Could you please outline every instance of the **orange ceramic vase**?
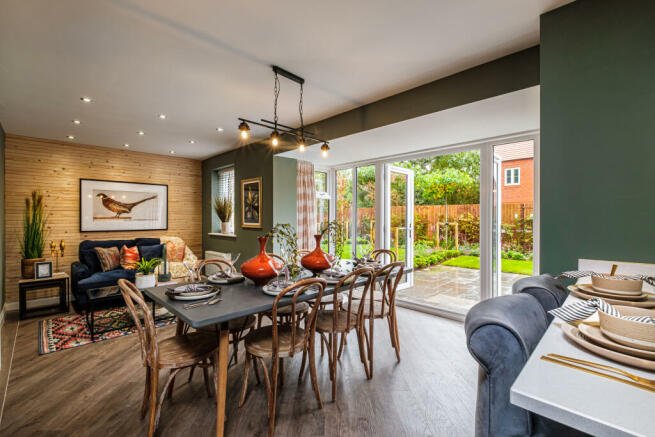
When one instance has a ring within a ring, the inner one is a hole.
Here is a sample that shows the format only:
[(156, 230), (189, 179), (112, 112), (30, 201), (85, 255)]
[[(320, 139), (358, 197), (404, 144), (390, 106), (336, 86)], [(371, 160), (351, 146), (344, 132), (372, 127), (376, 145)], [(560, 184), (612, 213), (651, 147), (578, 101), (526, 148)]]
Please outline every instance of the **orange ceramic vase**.
[(241, 272), (243, 276), (252, 280), (256, 286), (261, 286), (265, 285), (273, 278), (277, 276), (276, 271), (270, 266), (269, 262), (273, 264), (276, 268), (281, 269), (282, 265), (278, 262), (266, 254), (266, 246), (268, 237), (258, 237), (260, 245), (260, 251), (256, 256), (244, 262), (241, 266)]
[(321, 248), (321, 244), (322, 234), (315, 234), (314, 237), (316, 241), (316, 248), (310, 253), (301, 258), (301, 265), (315, 274), (318, 274), (325, 270), (330, 269), (330, 264), (326, 258), (326, 254)]

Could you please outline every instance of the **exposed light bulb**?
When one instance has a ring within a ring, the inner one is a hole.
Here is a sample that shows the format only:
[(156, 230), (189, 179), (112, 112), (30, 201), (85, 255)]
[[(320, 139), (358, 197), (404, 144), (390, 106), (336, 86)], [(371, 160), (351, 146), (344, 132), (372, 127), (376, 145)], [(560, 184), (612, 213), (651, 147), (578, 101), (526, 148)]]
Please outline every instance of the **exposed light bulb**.
[(191, 139), (189, 141), (190, 144), (195, 144), (195, 140)]
[(329, 147), (326, 141), (321, 147), (322, 155), (324, 158), (328, 156)]
[(241, 121), (241, 122), (238, 127), (239, 132), (240, 130), (241, 138), (243, 139), (247, 139), (249, 135), (250, 126), (244, 121)]
[(270, 138), (272, 146), (276, 148), (279, 144), (279, 139), (280, 141), (279, 134), (275, 129), (271, 134)]
[(125, 143), (122, 145), (126, 148), (128, 148), (131, 146), (127, 143)]
[(92, 99), (89, 97), (84, 96), (80, 98), (80, 100), (86, 103), (88, 103), (92, 102)]
[(72, 140), (76, 138), (72, 135), (67, 135), (67, 138), (70, 140)]
[(81, 121), (76, 119), (71, 121), (73, 122), (72, 123), (76, 125), (80, 125), (81, 123)]
[(158, 118), (162, 120), (166, 119), (166, 115), (162, 113), (163, 114), (159, 114), (158, 117)]
[(141, 136), (145, 135), (145, 132), (143, 131), (137, 131), (137, 133), (140, 137)]
[(298, 149), (300, 152), (304, 152), (306, 148), (306, 144), (303, 137), (300, 141), (298, 144)]

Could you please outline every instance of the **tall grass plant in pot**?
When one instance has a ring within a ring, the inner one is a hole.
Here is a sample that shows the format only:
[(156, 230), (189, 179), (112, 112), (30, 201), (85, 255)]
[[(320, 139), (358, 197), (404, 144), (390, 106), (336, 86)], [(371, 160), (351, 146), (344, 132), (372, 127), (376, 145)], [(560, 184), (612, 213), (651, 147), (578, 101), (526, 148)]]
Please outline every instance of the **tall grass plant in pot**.
[(21, 274), (24, 279), (33, 279), (35, 276), (34, 267), (35, 263), (45, 261), (43, 257), (43, 253), (46, 237), (46, 232), (47, 216), (45, 212), (45, 208), (43, 195), (37, 191), (33, 191), (30, 197), (25, 198), (25, 208), (23, 218), (23, 234), (20, 243), (20, 249), (22, 258), (21, 263)]
[(162, 262), (162, 258), (154, 258), (147, 260), (141, 257), (141, 260), (136, 263), (137, 272), (135, 276), (135, 286), (140, 289), (148, 288), (156, 286), (156, 279), (155, 270), (158, 265)]
[(214, 200), (214, 209), (218, 217), (221, 221), (221, 233), (231, 233), (231, 228), (232, 208), (232, 200), (228, 197), (220, 198), (216, 197)]

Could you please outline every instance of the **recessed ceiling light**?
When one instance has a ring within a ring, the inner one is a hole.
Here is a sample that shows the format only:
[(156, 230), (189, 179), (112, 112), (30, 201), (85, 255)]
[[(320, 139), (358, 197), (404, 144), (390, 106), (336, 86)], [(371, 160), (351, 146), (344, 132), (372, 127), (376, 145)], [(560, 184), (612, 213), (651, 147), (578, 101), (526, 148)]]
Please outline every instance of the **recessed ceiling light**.
[(145, 132), (140, 130), (141, 131), (137, 131), (137, 134), (141, 136), (145, 135)]
[(91, 103), (92, 101), (93, 100), (89, 97), (84, 96), (79, 99), (86, 103)]
[(164, 114), (160, 114), (159, 113), (158, 118), (163, 120), (166, 119), (166, 115)]
[(170, 154), (175, 154), (175, 151), (174, 150), (170, 150)]
[(81, 123), (81, 121), (76, 119), (72, 120), (72, 123), (76, 125), (80, 125)]
[(195, 144), (195, 140), (191, 139), (189, 141), (190, 144)]
[(217, 130), (218, 132), (222, 132), (225, 130), (221, 127), (218, 127)]
[(122, 145), (126, 148), (128, 148), (131, 146), (127, 143), (125, 143)]
[(67, 138), (71, 140), (73, 140), (75, 137), (72, 135), (67, 135)]

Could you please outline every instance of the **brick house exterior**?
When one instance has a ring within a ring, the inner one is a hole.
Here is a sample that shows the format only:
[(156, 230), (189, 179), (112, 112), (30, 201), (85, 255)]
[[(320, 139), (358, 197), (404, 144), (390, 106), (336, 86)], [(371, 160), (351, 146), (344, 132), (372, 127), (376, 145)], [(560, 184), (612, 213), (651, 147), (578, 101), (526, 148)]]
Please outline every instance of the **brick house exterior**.
[(534, 164), (533, 141), (526, 141), (522, 142), (495, 146), (494, 153), (499, 156), (502, 162), (501, 166), (502, 168), (501, 199), (502, 203), (517, 203), (532, 204), (534, 199)]

